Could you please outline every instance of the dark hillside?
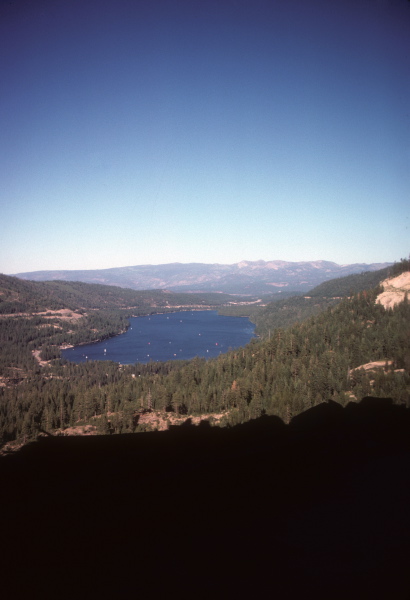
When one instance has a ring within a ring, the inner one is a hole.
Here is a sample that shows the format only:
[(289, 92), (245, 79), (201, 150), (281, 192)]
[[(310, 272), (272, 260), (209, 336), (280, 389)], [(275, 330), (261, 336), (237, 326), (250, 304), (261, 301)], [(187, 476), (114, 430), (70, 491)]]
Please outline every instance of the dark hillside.
[(0, 477), (5, 491), (0, 500), (0, 523), (3, 542), (2, 565), (2, 590), (5, 597), (123, 597), (130, 595), (142, 598), (259, 598), (335, 600), (408, 600), (410, 588), (408, 561), (410, 554), (410, 439), (409, 410), (382, 399), (369, 398), (343, 407), (333, 402), (318, 405), (296, 418), (287, 426), (277, 417), (264, 417), (230, 429), (184, 426), (162, 433), (85, 438), (45, 438), (0, 461)]

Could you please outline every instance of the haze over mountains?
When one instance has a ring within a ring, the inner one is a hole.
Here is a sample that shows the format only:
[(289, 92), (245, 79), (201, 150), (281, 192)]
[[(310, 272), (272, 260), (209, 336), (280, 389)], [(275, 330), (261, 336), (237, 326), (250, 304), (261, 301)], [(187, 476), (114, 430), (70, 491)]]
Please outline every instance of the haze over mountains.
[(322, 282), (347, 275), (379, 270), (393, 263), (359, 263), (343, 265), (324, 260), (312, 261), (290, 262), (280, 260), (268, 261), (243, 261), (233, 264), (175, 263), (156, 265), (141, 265), (95, 270), (54, 270), (17, 273), (16, 277), (36, 281), (62, 280), (111, 285), (137, 290), (164, 289), (175, 291), (207, 291), (243, 294), (273, 293), (282, 291), (291, 292), (306, 292)]

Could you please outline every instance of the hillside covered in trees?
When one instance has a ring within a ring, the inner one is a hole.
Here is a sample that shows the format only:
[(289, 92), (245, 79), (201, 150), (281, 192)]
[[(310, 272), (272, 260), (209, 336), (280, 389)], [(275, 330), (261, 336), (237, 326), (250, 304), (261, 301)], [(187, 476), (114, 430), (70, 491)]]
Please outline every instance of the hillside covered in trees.
[[(109, 362), (69, 363), (59, 357), (59, 346), (104, 338), (125, 330), (129, 314), (170, 310), (187, 297), (159, 292), (137, 292), (109, 287), (67, 282), (38, 283), (24, 282), (2, 275), (1, 288), (3, 309), (0, 324), (1, 337), (0, 438), (2, 444), (16, 440), (24, 441), (74, 428), (108, 434), (136, 432), (195, 417), (218, 418), (219, 425), (231, 426), (265, 415), (276, 415), (288, 423), (295, 415), (331, 399), (343, 406), (369, 395), (392, 398), (394, 402), (409, 405), (410, 363), (410, 308), (407, 300), (388, 310), (375, 302), (381, 288), (365, 289), (343, 298), (299, 297), (273, 302), (253, 315), (261, 336), (242, 349), (229, 352), (211, 360), (200, 359), (124, 366)], [(409, 261), (402, 261), (390, 269), (392, 276), (409, 269)], [(189, 294), (192, 303), (203, 307), (204, 297)], [(358, 367), (376, 361), (380, 364), (366, 369)], [(217, 293), (220, 303), (227, 300)]]
[[(116, 334), (127, 327), (129, 314), (177, 309), (160, 305), (162, 296), (125, 296), (108, 299), (100, 286), (80, 287), (66, 283), (44, 288), (20, 286), (20, 281), (2, 279), (2, 301), (21, 302), (19, 312), (3, 312), (0, 318), (1, 363), (0, 382), (0, 477), (5, 491), (0, 500), (0, 525), (4, 540), (2, 588), (8, 596), (27, 597), (51, 589), (62, 597), (124, 595), (134, 591), (144, 598), (166, 597), (173, 589), (181, 597), (263, 597), (267, 593), (279, 598), (407, 600), (410, 583), (408, 572), (409, 541), (410, 309), (408, 298), (387, 308), (379, 303), (383, 273), (375, 286), (333, 296), (283, 298), (266, 306), (222, 304), (218, 310), (252, 315), (261, 336), (245, 347), (213, 358), (122, 366), (113, 362), (68, 363), (60, 358), (60, 346)], [(401, 261), (392, 273), (408, 281), (409, 261)], [(352, 285), (341, 280), (338, 289)]]
[(182, 306), (220, 306), (236, 299), (232, 295), (216, 293), (177, 293), (164, 290), (155, 290), (137, 291), (108, 285), (63, 281), (53, 281), (41, 282), (27, 281), (10, 276), (0, 274), (0, 314), (13, 314), (21, 312), (36, 312), (66, 308), (80, 312), (89, 309), (129, 309), (134, 313), (139, 311), (143, 314), (148, 314), (156, 308), (173, 308)]

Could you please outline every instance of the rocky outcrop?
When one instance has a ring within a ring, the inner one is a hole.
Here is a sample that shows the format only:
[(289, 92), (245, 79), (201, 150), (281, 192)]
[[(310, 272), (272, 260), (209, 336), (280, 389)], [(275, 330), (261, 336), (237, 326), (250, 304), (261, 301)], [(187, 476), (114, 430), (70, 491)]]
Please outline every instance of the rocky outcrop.
[(403, 301), (405, 297), (410, 291), (410, 272), (408, 271), (395, 277), (382, 282), (383, 289), (384, 291), (377, 297), (376, 302), (382, 304), (386, 309), (390, 308)]

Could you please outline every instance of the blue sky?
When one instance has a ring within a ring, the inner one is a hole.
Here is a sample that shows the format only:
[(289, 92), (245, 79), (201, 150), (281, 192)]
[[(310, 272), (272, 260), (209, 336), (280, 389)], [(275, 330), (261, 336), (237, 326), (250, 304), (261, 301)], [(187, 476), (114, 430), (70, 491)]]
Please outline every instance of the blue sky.
[(233, 263), (242, 260), (330, 260), (339, 263), (396, 261), (410, 252), (410, 2), (406, 0), (90, 0), (0, 0), (0, 272), (9, 273), (50, 269), (88, 269), (175, 262)]

